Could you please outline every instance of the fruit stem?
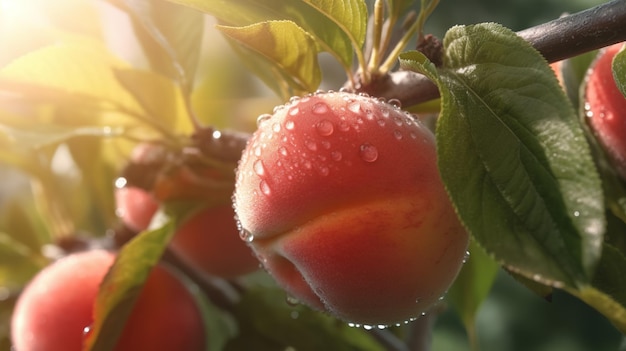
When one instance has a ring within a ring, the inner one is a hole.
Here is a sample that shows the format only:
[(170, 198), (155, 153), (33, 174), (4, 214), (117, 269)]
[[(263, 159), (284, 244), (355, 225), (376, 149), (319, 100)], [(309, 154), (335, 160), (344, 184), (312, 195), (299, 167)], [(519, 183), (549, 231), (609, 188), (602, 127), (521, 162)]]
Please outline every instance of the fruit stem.
[(395, 64), (399, 55), (405, 48), (415, 33), (418, 32), (418, 42), (424, 38), (423, 28), (426, 20), (432, 13), (438, 5), (439, 0), (421, 0), (421, 8), (416, 21), (411, 25), (379, 68), (380, 74), (385, 74), (391, 70)]

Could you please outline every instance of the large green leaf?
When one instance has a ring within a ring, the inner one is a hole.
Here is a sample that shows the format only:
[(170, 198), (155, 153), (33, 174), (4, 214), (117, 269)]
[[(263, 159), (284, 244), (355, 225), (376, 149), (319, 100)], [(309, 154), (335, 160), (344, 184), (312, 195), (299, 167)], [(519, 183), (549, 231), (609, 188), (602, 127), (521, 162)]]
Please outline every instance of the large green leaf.
[(626, 98), (626, 45), (623, 45), (622, 48), (614, 58), (612, 63), (613, 75), (617, 85), (621, 92)]
[(311, 91), (316, 90), (322, 80), (316, 51), (311, 49), (315, 46), (313, 38), (295, 23), (290, 21), (267, 21), (243, 27), (218, 26), (219, 30), (230, 38), (237, 41), (247, 48), (261, 55), (291, 77), (301, 91)]
[(136, 34), (150, 64), (153, 71), (180, 83), (186, 92), (191, 90), (200, 54), (204, 24), (204, 18), (202, 13), (189, 8), (164, 1), (123, 0), (119, 1), (131, 16)]
[(604, 202), (600, 180), (590, 155), (590, 151), (575, 113), (547, 63), (529, 44), (504, 27), (494, 24), (452, 27), (445, 36), (445, 68), (438, 70), (420, 53), (412, 52), (401, 55), (402, 67), (423, 72), (437, 83), (441, 92), (442, 110), (437, 129), (439, 167), (443, 179), (462, 220), (477, 241), (500, 262), (510, 269), (542, 283), (557, 286), (575, 286), (589, 281), (600, 258), (605, 227)]

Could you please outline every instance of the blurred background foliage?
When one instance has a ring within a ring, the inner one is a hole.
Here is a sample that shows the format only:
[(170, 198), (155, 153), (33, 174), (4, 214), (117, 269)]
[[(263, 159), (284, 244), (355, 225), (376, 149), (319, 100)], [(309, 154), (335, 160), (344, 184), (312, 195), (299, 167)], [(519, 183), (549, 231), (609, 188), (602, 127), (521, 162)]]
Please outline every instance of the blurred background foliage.
[[(0, 350), (10, 350), (8, 321), (15, 297), (21, 286), (55, 254), (46, 250), (54, 235), (54, 229), (45, 225), (47, 218), (41, 214), (50, 211), (49, 205), (36, 200), (41, 193), (53, 189), (60, 192), (70, 204), (67, 208), (72, 217), (80, 218), (74, 230), (104, 237), (115, 221), (112, 203), (112, 180), (126, 158), (130, 147), (122, 144), (114, 144), (114, 154), (106, 157), (113, 161), (94, 165), (92, 172), (98, 177), (78, 176), (72, 173), (74, 165), (64, 162), (71, 152), (75, 163), (91, 155), (76, 155), (76, 149), (40, 149), (37, 153), (20, 155), (32, 165), (53, 173), (33, 180), (30, 168), (15, 167), (16, 163), (0, 157), (0, 299)], [(480, 349), (486, 351), (581, 351), (588, 350), (601, 351), (626, 350), (622, 335), (602, 316), (573, 297), (558, 291), (554, 292), (550, 302), (526, 289), (505, 272), (501, 271), (492, 290), (478, 312), (476, 327)], [(22, 55), (55, 42), (60, 34), (79, 33), (105, 42), (113, 53), (136, 67), (146, 66), (145, 61), (131, 35), (129, 25), (117, 10), (98, 1), (80, 0), (0, 0), (0, 69)], [(217, 127), (253, 131), (257, 115), (268, 112), (281, 102), (242, 66), (216, 32), (209, 19), (191, 103), (201, 121)], [(520, 30), (558, 17), (564, 13), (573, 13), (603, 2), (596, 0), (443, 0), (425, 28), (441, 38), (452, 25), (485, 22), (498, 22), (514, 30)], [(463, 325), (452, 309), (445, 309), (436, 321), (432, 349), (436, 351), (470, 350), (470, 346)], [(326, 57), (322, 57), (325, 80), (322, 89), (337, 89), (345, 78), (343, 72)], [(81, 146), (94, 142), (88, 137), (84, 137)], [(0, 110), (7, 109), (0, 93)], [(98, 144), (87, 150), (100, 150), (105, 146)], [(4, 145), (0, 134), (0, 148)], [(93, 190), (84, 192), (85, 187)]]

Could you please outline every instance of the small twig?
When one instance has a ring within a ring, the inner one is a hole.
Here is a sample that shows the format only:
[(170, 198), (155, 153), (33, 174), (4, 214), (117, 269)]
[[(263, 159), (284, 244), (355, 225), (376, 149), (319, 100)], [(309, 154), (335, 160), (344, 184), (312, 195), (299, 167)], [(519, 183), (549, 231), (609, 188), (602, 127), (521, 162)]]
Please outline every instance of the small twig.
[[(554, 62), (620, 42), (626, 41), (626, 0), (614, 0), (604, 4), (517, 32), (519, 36), (526, 40), (550, 62)], [(362, 89), (371, 95), (388, 99), (393, 98), (400, 100), (403, 106), (407, 107), (435, 99), (439, 97), (437, 86), (421, 74), (398, 71), (390, 74), (385, 78)]]

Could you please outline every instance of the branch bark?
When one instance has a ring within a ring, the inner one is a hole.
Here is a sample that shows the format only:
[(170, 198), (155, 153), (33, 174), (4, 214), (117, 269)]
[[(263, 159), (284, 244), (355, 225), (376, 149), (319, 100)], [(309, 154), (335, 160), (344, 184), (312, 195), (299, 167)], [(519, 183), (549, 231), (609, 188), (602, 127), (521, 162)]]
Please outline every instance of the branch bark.
[[(626, 41), (626, 0), (614, 0), (595, 7), (517, 32), (519, 36), (526, 40), (550, 62), (554, 62), (617, 43)], [(421, 74), (405, 71), (396, 71), (359, 90), (367, 93), (373, 96), (400, 100), (405, 107), (414, 105), (438, 98), (439, 92), (435, 84)]]

